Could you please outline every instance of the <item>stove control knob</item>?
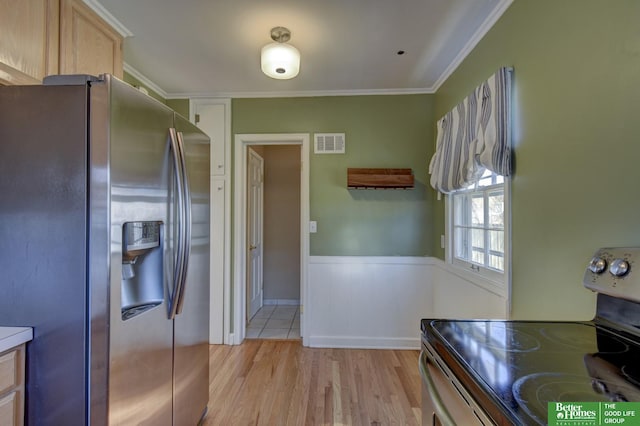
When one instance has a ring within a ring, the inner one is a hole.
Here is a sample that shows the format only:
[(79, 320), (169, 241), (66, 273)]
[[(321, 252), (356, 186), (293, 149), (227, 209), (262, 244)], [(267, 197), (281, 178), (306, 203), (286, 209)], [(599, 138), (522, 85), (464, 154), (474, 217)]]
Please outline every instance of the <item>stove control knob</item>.
[(596, 256), (592, 258), (588, 267), (590, 271), (596, 274), (601, 274), (606, 268), (607, 264), (605, 259)]
[(613, 276), (620, 277), (625, 276), (629, 272), (630, 266), (627, 260), (621, 259), (615, 259), (611, 264), (610, 268), (610, 272)]

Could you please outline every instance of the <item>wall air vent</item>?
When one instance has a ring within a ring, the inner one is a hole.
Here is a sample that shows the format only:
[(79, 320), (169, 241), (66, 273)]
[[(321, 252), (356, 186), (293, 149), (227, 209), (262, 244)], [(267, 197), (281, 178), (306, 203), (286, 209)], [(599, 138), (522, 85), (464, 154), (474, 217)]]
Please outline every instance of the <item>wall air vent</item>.
[(315, 137), (314, 154), (345, 154), (345, 133), (317, 133), (313, 136)]

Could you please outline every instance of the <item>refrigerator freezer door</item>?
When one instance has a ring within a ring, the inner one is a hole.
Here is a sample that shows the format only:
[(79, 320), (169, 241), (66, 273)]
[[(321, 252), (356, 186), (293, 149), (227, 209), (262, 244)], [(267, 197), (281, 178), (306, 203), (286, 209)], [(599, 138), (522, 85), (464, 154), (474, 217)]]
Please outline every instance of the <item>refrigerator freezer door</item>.
[(206, 410), (208, 399), (209, 359), (208, 355), (209, 293), (209, 226), (210, 208), (209, 204), (210, 194), (210, 147), (209, 138), (184, 118), (175, 114), (175, 129), (182, 134), (183, 147), (185, 155), (191, 202), (191, 228), (190, 253), (187, 266), (186, 279), (180, 312), (174, 322), (174, 418), (173, 425), (196, 425)]
[[(0, 87), (0, 227), (0, 267), (2, 274), (0, 289), (0, 325), (34, 327), (34, 338), (27, 348), (26, 422), (30, 425), (82, 425), (87, 423), (86, 360), (86, 318), (87, 178), (86, 168), (87, 152), (87, 86), (48, 87), (40, 86)], [(105, 312), (95, 311), (94, 315), (104, 317)]]
[[(110, 310), (109, 395), (108, 410), (109, 424), (125, 424), (172, 425), (173, 322), (168, 319), (169, 290), (173, 275), (175, 226), (173, 186), (174, 178), (168, 140), (168, 130), (173, 124), (173, 112), (126, 84), (107, 76), (110, 81), (110, 135), (109, 139), (111, 216), (110, 233), (111, 258), (110, 273)], [(141, 269), (134, 279), (125, 281), (122, 274), (123, 254), (123, 227), (126, 222), (160, 222), (162, 260), (160, 265), (148, 265), (149, 257), (136, 261), (135, 267)], [(162, 303), (137, 315), (123, 319), (122, 310), (122, 293), (125, 285), (138, 285), (142, 293), (148, 291), (147, 286), (160, 286), (164, 299)], [(143, 273), (148, 276), (143, 281), (134, 281)]]

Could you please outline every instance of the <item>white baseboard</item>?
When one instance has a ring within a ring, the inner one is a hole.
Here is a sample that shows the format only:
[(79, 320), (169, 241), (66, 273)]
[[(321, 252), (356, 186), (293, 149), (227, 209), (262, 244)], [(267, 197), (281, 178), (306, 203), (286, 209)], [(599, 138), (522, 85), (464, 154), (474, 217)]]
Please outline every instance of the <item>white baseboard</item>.
[(263, 301), (263, 305), (300, 305), (300, 300), (298, 299), (264, 299)]
[(229, 333), (225, 342), (225, 344), (230, 345), (238, 345), (242, 342), (238, 342), (236, 341), (236, 337), (239, 334)]
[(413, 338), (369, 337), (361, 337), (351, 336), (347, 337), (325, 336), (311, 336), (309, 339), (309, 346), (320, 348), (341, 348), (364, 349), (385, 349), (408, 350), (416, 350), (420, 348), (420, 337)]

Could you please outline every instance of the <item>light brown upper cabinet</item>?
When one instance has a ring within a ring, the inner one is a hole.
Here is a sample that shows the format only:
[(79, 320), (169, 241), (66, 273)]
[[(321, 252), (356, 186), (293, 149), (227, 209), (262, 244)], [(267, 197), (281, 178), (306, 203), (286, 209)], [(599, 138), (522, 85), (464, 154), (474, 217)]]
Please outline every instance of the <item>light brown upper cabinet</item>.
[(0, 0), (0, 84), (8, 85), (27, 84), (39, 84), (46, 75), (58, 73), (59, 0)]
[(122, 47), (122, 37), (80, 0), (0, 0), (0, 84), (8, 85), (27, 84), (40, 84), (45, 76), (53, 74), (93, 74), (110, 73), (122, 79), (123, 74)]
[(96, 75), (109, 72), (119, 78), (123, 78), (122, 43), (122, 37), (109, 25), (99, 17), (80, 0), (60, 0), (60, 74), (87, 74)]

